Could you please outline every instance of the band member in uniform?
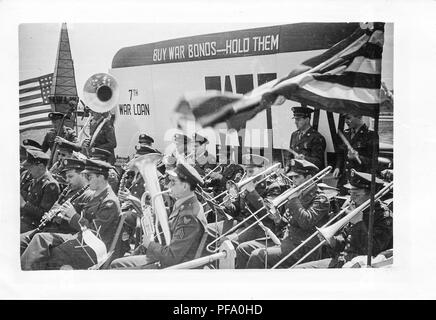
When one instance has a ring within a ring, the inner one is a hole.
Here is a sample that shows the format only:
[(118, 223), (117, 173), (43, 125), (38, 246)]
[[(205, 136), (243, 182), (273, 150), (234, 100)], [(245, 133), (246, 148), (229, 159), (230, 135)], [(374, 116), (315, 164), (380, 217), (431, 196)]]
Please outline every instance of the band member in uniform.
[(322, 170), (325, 166), (325, 162), (324, 157), (326, 146), (325, 138), (317, 131), (310, 126), (310, 116), (313, 111), (312, 109), (305, 107), (294, 107), (292, 109), (297, 129), (298, 130), (292, 133), (290, 143), (290, 149), (291, 149), (298, 154), (294, 158), (301, 160), (306, 160), (312, 163)]
[[(64, 117), (64, 114), (59, 112), (52, 112), (48, 114), (48, 118), (52, 121), (53, 128), (48, 131), (44, 138), (42, 145), (42, 151), (45, 152), (50, 149), (52, 152), (55, 141), (56, 135), (62, 122), (62, 118)], [(64, 126), (60, 133), (59, 137), (72, 142), (77, 142), (76, 132), (71, 128)]]
[[(50, 210), (50, 211), (59, 209), (61, 204), (71, 198), (72, 196), (76, 196), (88, 183), (82, 172), (85, 168), (85, 162), (86, 161), (72, 158), (63, 159), (62, 172), (65, 174), (68, 185), (67, 189), (64, 190)], [(72, 228), (66, 221), (57, 216), (54, 216), (43, 229), (38, 231), (42, 232), (69, 233), (76, 233), (76, 230)], [(35, 229), (20, 235), (20, 246), (21, 252), (22, 254), (33, 237), (32, 235)], [(46, 212), (43, 217), (47, 219), (48, 217)]]
[[(243, 190), (232, 192), (236, 195), (231, 196), (230, 193), (224, 200), (223, 204), (226, 209), (225, 212), (229, 215), (234, 219), (209, 223), (208, 228), (212, 234), (223, 234), (258, 210), (264, 206), (263, 198), (267, 196), (267, 185), (265, 181), (257, 182), (263, 178), (259, 177), (256, 181), (252, 181), (243, 186)], [(240, 243), (262, 237), (266, 234), (260, 226), (253, 227), (246, 231), (244, 229), (257, 220), (253, 217), (245, 222), (232, 233), (226, 236), (223, 240), (228, 239), (235, 242)], [(242, 161), (246, 171), (246, 178), (249, 178), (263, 171), (268, 166), (269, 160), (259, 155), (254, 155), (246, 154), (242, 156)], [(274, 221), (268, 217), (262, 221), (265, 226), (271, 229), (274, 228)], [(262, 210), (255, 215), (258, 219), (265, 215), (266, 211)]]
[(196, 198), (194, 191), (197, 185), (201, 185), (203, 181), (196, 170), (188, 164), (183, 162), (179, 162), (174, 171), (168, 171), (170, 178), (171, 195), (176, 201), (169, 219), (169, 225), (171, 236), (171, 242), (165, 246), (153, 241), (152, 237), (144, 237), (142, 246), (146, 249), (146, 254), (126, 257), (114, 260), (111, 265), (111, 268), (151, 268), (166, 267), (193, 259), (200, 243), (206, 224), (203, 208)]
[(76, 144), (66, 140), (62, 138), (62, 141), (59, 141), (57, 145), (57, 160), (52, 166), (49, 170), (52, 175), (58, 182), (61, 186), (61, 190), (67, 183), (61, 173), (63, 170), (63, 160), (67, 158), (73, 158), (73, 151), (77, 152), (81, 150)]
[[(346, 184), (352, 168), (353, 169), (360, 172), (370, 172), (373, 152), (375, 144), (378, 153), (378, 145), (379, 141), (377, 133), (368, 129), (367, 125), (363, 121), (361, 116), (345, 114), (345, 122), (349, 129), (344, 131), (344, 135), (350, 144), (353, 150), (349, 150), (345, 144), (340, 144), (338, 149), (336, 165), (332, 176), (339, 178), (337, 185), (345, 195), (347, 190), (341, 187)], [(339, 138), (338, 141), (342, 141)]]
[[(338, 235), (334, 236), (330, 244), (332, 251), (332, 258), (309, 262), (298, 265), (297, 268), (340, 268), (347, 262), (358, 256), (367, 255), (368, 251), (368, 225), (370, 208), (369, 207), (360, 214), (359, 214), (350, 221), (350, 225), (345, 227)], [(379, 201), (376, 201), (374, 210), (373, 241), (372, 256), (374, 257), (386, 250), (392, 248), (393, 236), (393, 221), (391, 211), (383, 204)], [(343, 186), (349, 190), (351, 198), (356, 208), (370, 198), (371, 174), (359, 172), (352, 170), (350, 174), (350, 178), (349, 183)], [(382, 187), (383, 181), (376, 177), (376, 184), (378, 188)]]
[[(316, 184), (312, 184), (307, 188), (298, 193), (292, 194), (285, 205), (286, 209), (284, 216), (288, 224), (284, 237), (280, 244), (265, 248), (265, 242), (252, 241), (245, 243), (241, 243), (236, 250), (237, 254), (236, 263), (238, 268), (260, 268), (271, 267), (279, 261), (313, 233), (319, 227), (327, 222), (329, 210), (329, 202), (324, 193), (320, 190)], [(312, 178), (319, 170), (315, 165), (305, 160), (294, 159), (292, 162), (292, 170), (290, 174), (296, 187), (300, 185)], [(284, 262), (281, 267), (290, 266), (310, 250), (309, 244), (306, 251), (302, 250), (295, 255)], [(275, 222), (280, 223), (283, 218), (279, 215), (275, 215)], [(266, 245), (273, 245), (271, 242)], [(309, 258), (314, 258), (312, 254)]]
[(110, 152), (110, 156), (108, 160), (109, 164), (114, 164), (115, 160), (115, 156), (114, 151), (117, 145), (115, 130), (111, 120), (110, 121), (111, 116), (109, 112), (99, 113), (94, 111), (90, 109), (91, 118), (90, 123), (90, 139), (85, 139), (82, 144), (82, 147), (86, 150), (93, 147), (102, 149), (106, 150)]
[(41, 149), (41, 145), (37, 142), (35, 140), (29, 139), (24, 139), (23, 141), (23, 145), (20, 146), (20, 192), (24, 197), (27, 193), (30, 185), (32, 181), (32, 176), (29, 171), (23, 165), (24, 162), (27, 158), (27, 149), (34, 149), (36, 148), (37, 150)]
[(120, 208), (118, 199), (110, 187), (107, 180), (110, 164), (99, 160), (86, 160), (84, 173), (89, 183), (89, 190), (85, 191), (73, 204), (67, 201), (61, 207), (60, 217), (67, 221), (71, 227), (77, 231), (75, 235), (59, 233), (39, 233), (35, 235), (21, 257), (22, 270), (60, 269), (64, 264), (76, 269), (87, 269), (96, 263), (97, 259), (96, 254), (81, 236), (84, 229), (91, 230), (104, 244), (108, 251), (115, 234)]
[(152, 145), (154, 143), (154, 139), (146, 134), (140, 134), (138, 143), (141, 145), (143, 145), (147, 146), (151, 148), (153, 148)]
[[(112, 155), (109, 151), (101, 148), (93, 147), (89, 149), (89, 155), (91, 159), (100, 160), (105, 162), (109, 162), (110, 158), (111, 160)], [(109, 171), (108, 181), (114, 193), (118, 193), (119, 179), (119, 175), (117, 171), (113, 168), (110, 168)]]
[(27, 191), (24, 189), (20, 196), (20, 210), (21, 222), (20, 233), (26, 232), (35, 228), (39, 223), (44, 213), (48, 211), (53, 206), (59, 195), (59, 185), (46, 168), (49, 158), (50, 157), (41, 150), (31, 147), (33, 148), (27, 148), (27, 159), (22, 165), (29, 170), (32, 180)]

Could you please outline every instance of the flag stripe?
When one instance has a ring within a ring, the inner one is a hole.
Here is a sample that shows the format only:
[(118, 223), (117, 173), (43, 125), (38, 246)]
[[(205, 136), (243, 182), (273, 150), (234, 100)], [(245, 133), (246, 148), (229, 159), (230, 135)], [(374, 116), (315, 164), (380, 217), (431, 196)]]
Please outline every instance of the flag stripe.
[(339, 75), (315, 75), (313, 76), (315, 80), (331, 83), (335, 83), (352, 88), (352, 87), (372, 89), (379, 89), (381, 84), (381, 74), (369, 74), (350, 72), (345, 72)]
[(48, 117), (45, 115), (36, 115), (32, 116), (26, 117), (21, 120), (20, 121), (20, 125), (24, 125), (34, 123), (40, 122), (44, 122), (47, 121)]
[(48, 113), (51, 112), (51, 107), (49, 106), (50, 107), (41, 110), (37, 110), (29, 112), (24, 113), (20, 113), (20, 116), (24, 121), (25, 117), (26, 117), (34, 115), (45, 114), (48, 118)]
[(36, 81), (34, 82), (33, 82), (23, 85), (20, 84), (19, 86), (20, 90), (23, 89), (32, 88), (30, 87), (38, 86), (39, 89), (39, 83), (40, 82)]
[(35, 94), (31, 95), (28, 96), (24, 97), (23, 97), (19, 99), (20, 102), (34, 99), (42, 97), (41, 96), (41, 94)]
[(364, 103), (353, 100), (349, 100), (336, 98), (327, 98), (316, 94), (310, 91), (299, 88), (296, 93), (292, 100), (297, 101), (301, 103), (321, 109), (339, 113), (350, 113), (373, 117), (378, 113), (379, 107), (379, 103)]
[(362, 103), (375, 103), (379, 101), (380, 89), (370, 89), (352, 88), (337, 84), (325, 82), (315, 80), (308, 83), (301, 87), (302, 88), (311, 92), (317, 95), (327, 98), (335, 98), (340, 97), (344, 100), (351, 100)]
[(381, 68), (381, 59), (369, 59), (362, 57), (355, 57), (355, 58), (351, 64), (347, 67), (345, 71), (352, 72), (356, 72), (372, 74), (380, 74)]
[(41, 101), (42, 102), (33, 103), (26, 105), (20, 106), (20, 110), (25, 109), (32, 108), (32, 107), (45, 105), (47, 104), (45, 104)]
[(20, 115), (22, 114), (26, 114), (37, 111), (42, 110), (50, 110), (51, 112), (51, 106), (49, 105), (41, 105), (43, 106), (39, 106), (27, 108), (21, 108), (20, 111)]
[(37, 125), (33, 124), (23, 125), (25, 126), (20, 126), (20, 131), (21, 133), (29, 130), (48, 129), (52, 127), (52, 124), (49, 122), (42, 122)]
[(29, 92), (38, 90), (39, 88), (39, 86), (31, 86), (33, 87), (23, 88), (21, 87), (20, 91), (19, 89), (20, 97), (26, 96), (24, 94)]
[(39, 86), (38, 88), (38, 91), (33, 90), (33, 91), (28, 92), (20, 94), (19, 96), (20, 100), (22, 98), (28, 97), (36, 94), (34, 93), (36, 92), (40, 92), (39, 90)]
[(38, 77), (33, 78), (24, 80), (19, 82), (19, 84), (20, 86), (28, 84), (34, 82), (38, 82), (43, 78), (50, 77), (54, 74), (49, 74), (45, 75)]
[(31, 100), (19, 102), (20, 108), (29, 105), (36, 103), (44, 103), (44, 102), (41, 97), (39, 97), (37, 98)]

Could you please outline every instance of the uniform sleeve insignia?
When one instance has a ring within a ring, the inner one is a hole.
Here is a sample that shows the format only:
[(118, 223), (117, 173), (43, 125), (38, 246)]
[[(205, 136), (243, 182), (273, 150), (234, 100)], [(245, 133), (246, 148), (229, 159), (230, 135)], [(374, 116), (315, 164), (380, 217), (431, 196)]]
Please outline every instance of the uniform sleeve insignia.
[(56, 186), (57, 185), (51, 184), (50, 183), (49, 187), (51, 190), (55, 190)]
[(175, 233), (173, 237), (175, 239), (183, 239), (184, 237), (184, 230), (183, 228), (179, 228)]
[(184, 216), (183, 219), (183, 223), (185, 224), (189, 224), (191, 222), (191, 218), (187, 216)]

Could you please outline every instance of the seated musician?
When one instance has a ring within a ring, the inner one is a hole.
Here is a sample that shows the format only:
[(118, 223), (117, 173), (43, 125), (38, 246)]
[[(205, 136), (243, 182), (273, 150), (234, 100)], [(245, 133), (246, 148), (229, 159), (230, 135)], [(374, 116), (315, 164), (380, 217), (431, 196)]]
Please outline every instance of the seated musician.
[(41, 149), (41, 145), (37, 142), (35, 140), (29, 139), (24, 139), (22, 143), (23, 143), (20, 147), (20, 191), (23, 196), (27, 193), (30, 185), (32, 181), (32, 177), (28, 169), (23, 166), (24, 161), (27, 159), (27, 149)]
[[(320, 227), (327, 221), (329, 210), (329, 202), (326, 196), (318, 187), (314, 182), (309, 187), (305, 188), (299, 192), (291, 194), (286, 203), (285, 207), (287, 212), (282, 217), (278, 215), (274, 215), (276, 223), (280, 223), (283, 218), (287, 221), (287, 229), (279, 246), (270, 241), (266, 245), (270, 247), (265, 248), (265, 241), (251, 241), (240, 244), (236, 250), (237, 255), (236, 262), (236, 268), (260, 268), (271, 267), (279, 261), (313, 233), (317, 229), (314, 227)], [(315, 165), (305, 160), (295, 159), (291, 161), (291, 172), (288, 174), (292, 179), (296, 187), (311, 179), (319, 170)], [(296, 262), (300, 258), (310, 250), (306, 251), (302, 250), (293, 257), (283, 262), (282, 267), (289, 266)]]
[(21, 219), (20, 234), (31, 230), (37, 227), (44, 213), (48, 211), (53, 206), (59, 195), (59, 186), (57, 182), (48, 171), (46, 167), (50, 157), (40, 149), (32, 147), (26, 148), (27, 154), (27, 160), (22, 164), (29, 172), (32, 179), (28, 185), (26, 190), (22, 190), (20, 197), (20, 215)]
[(108, 183), (108, 174), (111, 164), (98, 160), (86, 160), (84, 173), (89, 183), (89, 189), (79, 196), (73, 204), (67, 201), (61, 207), (60, 217), (69, 223), (70, 227), (76, 230), (77, 234), (53, 233), (37, 233), (30, 242), (27, 248), (21, 256), (21, 262), (22, 270), (60, 269), (64, 264), (76, 269), (86, 269), (96, 264), (98, 258), (96, 253), (92, 248), (92, 243), (87, 243), (81, 234), (86, 230), (91, 231), (102, 243), (108, 251), (114, 236), (120, 211), (119, 202)]
[[(80, 191), (87, 185), (87, 181), (83, 174), (81, 174), (85, 167), (85, 162), (86, 161), (72, 158), (63, 159), (62, 169), (62, 173), (65, 173), (66, 179), (68, 186), (61, 194), (56, 202), (52, 207), (50, 211), (60, 208), (61, 204), (69, 199)], [(34, 231), (36, 229), (20, 234), (20, 251), (22, 254), (33, 237), (34, 233), (39, 231), (61, 233), (76, 233), (76, 230), (71, 227), (66, 221), (55, 215), (43, 230)], [(47, 212), (43, 215), (43, 219), (48, 219)]]
[[(225, 237), (222, 241), (227, 239), (237, 243), (241, 243), (262, 237), (266, 234), (260, 226), (255, 226), (246, 231), (243, 230), (257, 220), (253, 217), (248, 217), (263, 207), (263, 197), (267, 196), (267, 185), (265, 181), (258, 182), (264, 177), (260, 176), (257, 179), (248, 183), (243, 186), (243, 191), (229, 192), (234, 194), (234, 196), (228, 195), (224, 200), (223, 206), (226, 208), (225, 212), (232, 217), (232, 219), (209, 223), (208, 230), (213, 234), (221, 235), (229, 231), (235, 227), (237, 228)], [(247, 179), (264, 171), (269, 162), (269, 160), (261, 156), (247, 154), (242, 156), (242, 161), (246, 171), (246, 177)], [(268, 217), (262, 220), (265, 226), (269, 228), (274, 228), (274, 221)], [(262, 210), (255, 215), (258, 219), (265, 215), (266, 211)], [(247, 220), (238, 227), (236, 226), (244, 220)]]
[(168, 171), (170, 178), (170, 195), (176, 199), (172, 212), (169, 217), (169, 227), (171, 235), (171, 239), (170, 243), (164, 245), (154, 241), (154, 235), (146, 234), (144, 236), (142, 245), (145, 249), (145, 255), (138, 255), (121, 258), (114, 260), (111, 264), (111, 268), (133, 268), (137, 269), (148, 268), (166, 267), (193, 259), (200, 243), (206, 224), (203, 208), (198, 201), (194, 192), (197, 185), (203, 183), (203, 181), (195, 169), (187, 163), (179, 162), (174, 171)]
[(76, 144), (69, 141), (63, 139), (63, 140), (58, 142), (57, 147), (57, 152), (56, 161), (49, 170), (50, 172), (60, 185), (65, 186), (67, 183), (64, 178), (61, 174), (63, 171), (63, 160), (66, 158), (73, 158), (73, 151), (77, 152), (81, 150), (81, 148), (78, 148)]
[[(112, 156), (112, 152), (101, 148), (93, 147), (89, 149), (89, 158), (99, 160), (110, 163), (109, 159), (110, 160)], [(118, 192), (119, 179), (119, 176), (117, 172), (114, 168), (110, 168), (109, 171), (108, 182), (115, 194), (116, 193)]]
[[(331, 258), (299, 264), (296, 268), (341, 268), (346, 263), (356, 257), (362, 255), (368, 254), (368, 225), (370, 208), (368, 207), (363, 213), (358, 215), (350, 221), (350, 225), (345, 227), (341, 233), (335, 236), (330, 240), (329, 244), (333, 252)], [(393, 234), (393, 226), (392, 214), (387, 207), (377, 200), (374, 209), (373, 239), (372, 256), (374, 257), (386, 250), (392, 248)], [(371, 175), (367, 173), (359, 172), (351, 170), (349, 183), (343, 186), (348, 189), (352, 200), (356, 208), (358, 207), (370, 198)], [(376, 178), (376, 184), (379, 189), (383, 184), (382, 180)]]
[(195, 163), (192, 164), (199, 174), (203, 177), (216, 167), (216, 158), (209, 154), (207, 150), (207, 146), (209, 142), (207, 138), (202, 135), (198, 133), (195, 133), (194, 138), (195, 159)]
[[(45, 136), (43, 140), (42, 146), (41, 148), (43, 152), (47, 152), (49, 149), (53, 152), (53, 148), (56, 138), (61, 138), (68, 141), (73, 142), (77, 142), (77, 137), (74, 129), (71, 128), (64, 125), (61, 129), (60, 128), (61, 124), (62, 124), (62, 120), (65, 114), (60, 112), (49, 112), (48, 117), (52, 122), (53, 128), (48, 131)], [(56, 132), (60, 129), (60, 135), (58, 137)]]

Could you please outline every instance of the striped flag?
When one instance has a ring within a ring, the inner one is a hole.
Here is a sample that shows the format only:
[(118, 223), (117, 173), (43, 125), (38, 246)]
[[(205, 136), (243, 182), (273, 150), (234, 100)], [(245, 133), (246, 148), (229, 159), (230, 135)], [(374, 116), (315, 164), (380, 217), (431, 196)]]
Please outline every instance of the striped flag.
[(48, 117), (48, 113), (52, 111), (49, 100), (49, 96), (52, 83), (53, 73), (22, 81), (19, 82), (19, 101), (20, 123), (20, 133), (30, 130), (43, 129), (51, 128), (52, 124)]
[(364, 24), (351, 35), (322, 54), (304, 62), (301, 67), (294, 71), (274, 85), (273, 92), (284, 96), (288, 99), (300, 102), (317, 108), (339, 113), (351, 113), (374, 117), (378, 114), (380, 102), (381, 68), (384, 35), (383, 30), (384, 24), (380, 23)]
[(362, 24), (355, 32), (323, 53), (306, 61), (299, 67), (293, 70), (285, 77), (268, 82), (243, 96), (229, 98), (228, 94), (216, 93), (201, 93), (197, 97), (190, 99), (183, 98), (174, 112), (185, 116), (178, 118), (191, 118), (203, 127), (212, 126), (226, 121), (228, 127), (238, 130), (244, 123), (266, 108), (283, 101), (283, 97), (317, 108), (338, 113), (351, 113), (374, 117), (378, 114), (380, 103), (381, 63), (384, 35), (384, 23), (379, 23)]

